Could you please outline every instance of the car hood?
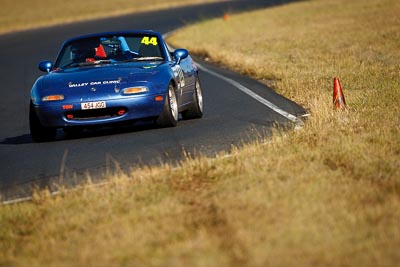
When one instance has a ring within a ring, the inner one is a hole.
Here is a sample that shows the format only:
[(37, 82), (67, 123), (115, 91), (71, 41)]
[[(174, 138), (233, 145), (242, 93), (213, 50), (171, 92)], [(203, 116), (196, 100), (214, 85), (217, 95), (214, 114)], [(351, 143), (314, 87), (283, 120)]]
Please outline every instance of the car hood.
[(36, 81), (31, 90), (31, 98), (33, 103), (39, 105), (44, 96), (55, 95), (64, 95), (64, 102), (97, 101), (108, 99), (117, 99), (127, 97), (123, 94), (124, 88), (135, 86), (144, 86), (148, 88), (145, 94), (166, 94), (168, 86), (173, 76), (169, 62), (131, 62), (133, 63), (116, 64), (112, 64), (74, 68), (53, 71), (41, 77)]
[(58, 70), (50, 73), (44, 76), (41, 82), (42, 89), (66, 89), (92, 87), (94, 86), (99, 87), (111, 87), (113, 88), (117, 85), (137, 83), (149, 81), (151, 78), (161, 72), (166, 63), (154, 62), (136, 62), (134, 63), (116, 64), (100, 65), (66, 69), (64, 70)]
[(56, 95), (64, 95), (64, 102), (97, 101), (107, 99), (117, 99), (123, 97), (127, 97), (122, 93), (124, 88), (135, 86), (144, 86), (148, 88), (147, 94), (165, 94), (173, 74), (169, 62), (132, 62), (133, 63), (99, 65), (53, 71), (39, 78), (35, 83), (31, 91), (31, 98), (34, 104), (39, 104), (43, 96)]

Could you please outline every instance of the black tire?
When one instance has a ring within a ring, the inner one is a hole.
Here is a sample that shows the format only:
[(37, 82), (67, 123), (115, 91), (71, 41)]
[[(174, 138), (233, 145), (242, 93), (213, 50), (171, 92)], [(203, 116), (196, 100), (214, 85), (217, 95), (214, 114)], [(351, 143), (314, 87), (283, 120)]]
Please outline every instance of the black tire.
[(183, 119), (192, 119), (201, 118), (203, 115), (203, 101), (202, 90), (199, 78), (197, 77), (195, 86), (195, 90), (194, 90), (192, 103), (188, 109), (186, 111), (182, 112), (182, 115)]
[(156, 121), (156, 124), (162, 127), (173, 127), (177, 125), (178, 117), (179, 116), (178, 109), (177, 100), (174, 88), (172, 84), (169, 85), (169, 86), (164, 105), (163, 110), (161, 114)]
[(54, 140), (56, 135), (56, 128), (45, 127), (41, 124), (39, 119), (35, 111), (32, 102), (30, 105), (29, 121), (31, 137), (32, 137), (33, 141), (38, 142), (45, 142)]

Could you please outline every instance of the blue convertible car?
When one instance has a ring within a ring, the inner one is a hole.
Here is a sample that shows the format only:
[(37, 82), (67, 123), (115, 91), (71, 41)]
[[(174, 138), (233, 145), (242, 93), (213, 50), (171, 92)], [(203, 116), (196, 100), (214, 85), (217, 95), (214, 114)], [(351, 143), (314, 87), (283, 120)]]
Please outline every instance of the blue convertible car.
[(30, 128), (32, 139), (39, 142), (53, 140), (56, 135), (58, 127), (69, 133), (86, 127), (109, 125), (122, 122), (134, 122), (138, 120), (152, 120), (162, 127), (176, 126), (180, 112), (183, 119), (201, 118), (203, 114), (203, 105), (202, 92), (197, 69), (187, 50), (183, 49), (178, 49), (171, 53), (160, 34), (152, 31), (123, 31), (94, 34), (75, 38), (65, 41), (54, 64), (49, 61), (43, 61), (39, 63), (39, 69), (47, 73), (36, 80), (31, 91), (30, 116)]

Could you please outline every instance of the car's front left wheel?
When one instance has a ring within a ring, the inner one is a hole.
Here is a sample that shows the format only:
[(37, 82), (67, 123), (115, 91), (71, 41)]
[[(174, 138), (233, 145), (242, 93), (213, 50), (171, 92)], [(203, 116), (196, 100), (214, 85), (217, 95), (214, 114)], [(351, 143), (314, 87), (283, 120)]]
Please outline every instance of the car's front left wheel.
[(192, 98), (192, 102), (190, 106), (186, 111), (182, 112), (182, 115), (183, 119), (192, 119), (201, 118), (203, 115), (203, 101), (202, 90), (201, 86), (200, 79), (197, 77), (193, 94)]
[(42, 142), (51, 141), (55, 139), (56, 133), (56, 128), (46, 127), (43, 126), (40, 121), (35, 111), (32, 102), (30, 105), (29, 119), (30, 131), (33, 141), (38, 142)]
[(161, 126), (162, 127), (173, 127), (177, 125), (178, 117), (179, 116), (177, 99), (176, 96), (174, 88), (172, 84), (169, 85), (169, 86), (164, 105), (163, 110), (161, 114), (156, 121), (157, 125)]

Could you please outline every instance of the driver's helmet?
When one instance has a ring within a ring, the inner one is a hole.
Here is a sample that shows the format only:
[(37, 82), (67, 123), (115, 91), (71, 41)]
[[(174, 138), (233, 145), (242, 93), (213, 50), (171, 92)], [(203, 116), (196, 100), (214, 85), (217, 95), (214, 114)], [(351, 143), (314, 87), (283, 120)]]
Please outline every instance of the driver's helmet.
[(96, 52), (95, 47), (92, 47), (91, 45), (79, 43), (77, 44), (73, 44), (71, 47), (71, 52), (70, 57), (73, 62), (76, 62), (83, 61), (88, 58), (92, 58), (94, 57)]

